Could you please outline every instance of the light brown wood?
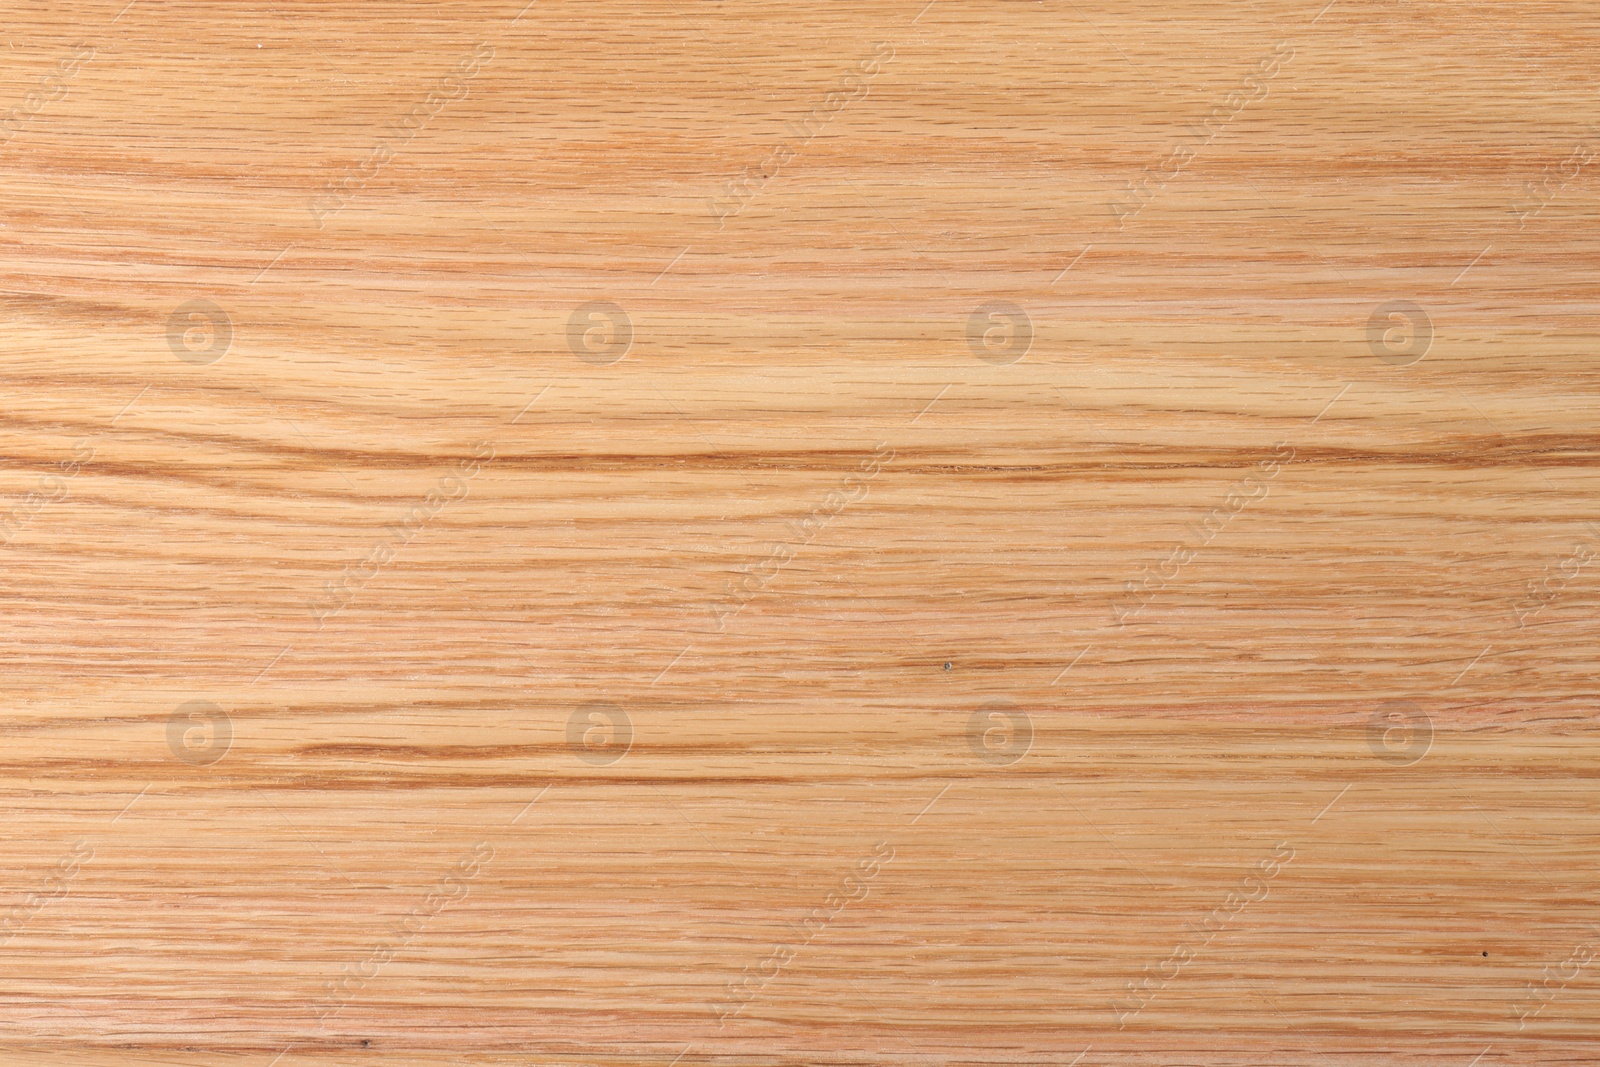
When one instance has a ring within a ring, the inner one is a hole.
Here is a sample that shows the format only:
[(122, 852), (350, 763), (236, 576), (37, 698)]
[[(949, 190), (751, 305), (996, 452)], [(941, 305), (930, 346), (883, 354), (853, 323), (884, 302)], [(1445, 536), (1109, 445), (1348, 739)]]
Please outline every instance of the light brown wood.
[(22, 1064), (1079, 1064), (1591, 1064), (1600, 1030), (1593, 719), (1598, 578), (1594, 18), (1583, 4), (985, 2), (381, 4), (21, 0), (7, 10), (0, 59), (0, 293), (4, 302), (0, 619), (3, 648), (0, 1062)]

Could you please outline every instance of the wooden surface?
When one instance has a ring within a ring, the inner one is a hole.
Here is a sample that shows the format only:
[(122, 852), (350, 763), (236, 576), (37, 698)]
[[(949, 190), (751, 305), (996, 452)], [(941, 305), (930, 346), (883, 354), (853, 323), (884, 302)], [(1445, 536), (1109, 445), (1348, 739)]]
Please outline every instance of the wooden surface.
[(1595, 11), (1582, 3), (1173, 2), (461, 3), (14, 0), (0, 40), (0, 292), (3, 327), (0, 829), (0, 1062), (8, 1064), (734, 1064), (1427, 1065), (1593, 1064), (1600, 1031), (1600, 815), (1594, 737), (1599, 550)]

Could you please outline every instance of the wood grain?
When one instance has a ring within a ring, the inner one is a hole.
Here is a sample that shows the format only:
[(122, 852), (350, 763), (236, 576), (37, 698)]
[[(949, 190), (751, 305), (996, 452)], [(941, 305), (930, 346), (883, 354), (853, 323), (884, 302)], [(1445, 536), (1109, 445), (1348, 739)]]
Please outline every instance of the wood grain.
[(1480, 1065), (1593, 1063), (1600, 1034), (1594, 737), (1600, 391), (1593, 11), (1579, 3), (1189, 2), (572, 3), (16, 0), (0, 47), (0, 388), (0, 648), (3, 652), (0, 1061), (7, 1064), (677, 1064)]

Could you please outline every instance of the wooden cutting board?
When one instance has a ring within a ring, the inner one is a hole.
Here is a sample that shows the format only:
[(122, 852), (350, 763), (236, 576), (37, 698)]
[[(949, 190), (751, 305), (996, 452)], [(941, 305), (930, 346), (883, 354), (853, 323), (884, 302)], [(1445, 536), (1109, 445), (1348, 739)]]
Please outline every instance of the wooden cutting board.
[(1146, 1065), (1593, 1064), (1600, 1027), (1595, 710), (1599, 568), (1595, 12), (1582, 3), (1168, 2), (570, 3), (14, 0), (0, 47), (0, 254), (5, 406), (0, 432), (0, 650), (3, 654), (0, 1063), (38, 1065)]

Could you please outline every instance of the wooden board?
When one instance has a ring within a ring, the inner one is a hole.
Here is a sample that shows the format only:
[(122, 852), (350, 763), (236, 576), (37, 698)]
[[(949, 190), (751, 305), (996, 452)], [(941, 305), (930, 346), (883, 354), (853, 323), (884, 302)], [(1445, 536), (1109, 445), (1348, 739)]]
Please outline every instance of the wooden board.
[(3, 651), (0, 1062), (33, 1065), (634, 1064), (1501, 1065), (1594, 1063), (1599, 1025), (1594, 711), (1600, 540), (1597, 481), (1595, 18), (1582, 3), (1168, 2), (572, 3), (15, 0), (0, 49), (1, 647)]

